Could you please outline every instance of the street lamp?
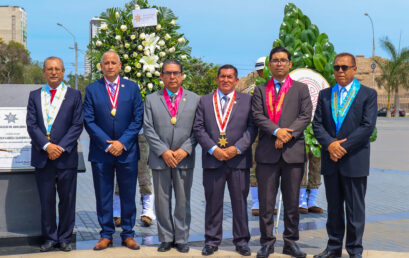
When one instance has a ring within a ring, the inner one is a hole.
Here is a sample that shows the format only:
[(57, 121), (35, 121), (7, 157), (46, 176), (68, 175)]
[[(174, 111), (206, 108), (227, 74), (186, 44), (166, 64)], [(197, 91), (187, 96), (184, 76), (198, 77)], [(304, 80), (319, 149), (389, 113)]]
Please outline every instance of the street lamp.
[(373, 42), (372, 59), (373, 61), (371, 65), (372, 71), (372, 87), (375, 88), (375, 70), (376, 66), (374, 62), (375, 54), (375, 44), (374, 27), (373, 21), (372, 19), (368, 13), (364, 13), (364, 15), (368, 17), (370, 20), (372, 28), (373, 38)]
[(75, 89), (78, 89), (78, 45), (76, 39), (76, 38), (73, 33), (70, 32), (65, 26), (58, 22), (57, 21), (57, 25), (62, 27), (63, 28), (72, 36), (74, 40), (75, 58)]

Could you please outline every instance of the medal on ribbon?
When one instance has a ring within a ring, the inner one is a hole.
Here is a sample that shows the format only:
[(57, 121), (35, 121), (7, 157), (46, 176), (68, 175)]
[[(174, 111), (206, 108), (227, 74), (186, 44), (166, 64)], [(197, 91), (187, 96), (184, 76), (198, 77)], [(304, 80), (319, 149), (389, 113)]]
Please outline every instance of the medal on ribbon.
[(50, 88), (48, 84), (43, 86), (41, 90), (42, 115), (43, 115), (44, 124), (46, 131), (46, 136), (48, 141), (52, 140), (51, 139), (51, 130), (54, 122), (57, 116), (67, 91), (67, 88), (63, 82), (55, 89), (57, 90), (54, 97), (53, 101), (51, 103), (51, 95)]
[(179, 105), (181, 99), (183, 94), (183, 88), (180, 87), (176, 98), (173, 107), (169, 96), (169, 95), (165, 87), (163, 90), (163, 92), (166, 104), (171, 115), (171, 117), (170, 121), (172, 125), (175, 125), (177, 122), (177, 118), (176, 118)]
[(286, 94), (291, 87), (292, 85), (292, 80), (290, 76), (288, 75), (278, 94), (277, 99), (275, 97), (275, 85), (273, 77), (270, 81), (267, 82), (266, 93), (266, 104), (270, 120), (277, 124), (281, 115), (284, 99)]
[(224, 114), (222, 114), (221, 109), (221, 105), (219, 95), (217, 90), (216, 90), (213, 96), (213, 105), (216, 118), (216, 121), (219, 129), (220, 135), (219, 140), (218, 138), (218, 143), (220, 147), (226, 147), (228, 143), (226, 136), (226, 131), (229, 120), (231, 114), (232, 108), (235, 103), (236, 96), (237, 92), (235, 90), (233, 96), (229, 101), (229, 102), (223, 105), (227, 105), (227, 109)]
[(104, 78), (108, 94), (112, 108), (110, 112), (110, 113), (114, 118), (116, 115), (117, 109), (117, 105), (119, 92), (119, 88), (120, 78), (118, 78), (118, 80), (115, 91), (115, 95), (113, 97), (109, 88), (109, 84), (105, 78), (104, 76)]

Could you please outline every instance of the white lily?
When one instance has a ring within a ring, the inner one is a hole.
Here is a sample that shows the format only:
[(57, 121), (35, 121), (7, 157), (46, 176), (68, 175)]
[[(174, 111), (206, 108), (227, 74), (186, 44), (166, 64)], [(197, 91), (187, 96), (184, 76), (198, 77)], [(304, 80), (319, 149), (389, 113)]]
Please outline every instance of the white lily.
[(150, 51), (147, 49), (145, 49), (144, 52), (145, 55), (148, 56), (150, 55)]
[(124, 33), (127, 29), (127, 26), (125, 25), (121, 25), (120, 28)]
[(144, 40), (146, 36), (146, 34), (145, 33), (141, 33), (139, 37), (141, 40)]
[(126, 66), (124, 70), (126, 72), (124, 73), (129, 73), (131, 71), (131, 67), (130, 66)]
[(152, 34), (146, 35), (145, 39), (146, 43), (144, 46), (145, 46), (145, 50), (149, 50), (152, 55), (157, 47), (158, 49), (158, 45), (157, 44), (160, 38), (159, 37), (154, 34), (156, 33), (150, 33)]
[(168, 34), (165, 35), (165, 40), (167, 40), (171, 39), (171, 36)]
[(144, 64), (143, 65), (143, 69), (144, 73), (146, 71), (154, 72), (155, 70), (155, 68), (159, 68), (159, 64), (157, 62), (159, 58), (159, 57), (155, 55), (150, 55), (152, 56), (144, 56), (140, 59), (140, 63)]

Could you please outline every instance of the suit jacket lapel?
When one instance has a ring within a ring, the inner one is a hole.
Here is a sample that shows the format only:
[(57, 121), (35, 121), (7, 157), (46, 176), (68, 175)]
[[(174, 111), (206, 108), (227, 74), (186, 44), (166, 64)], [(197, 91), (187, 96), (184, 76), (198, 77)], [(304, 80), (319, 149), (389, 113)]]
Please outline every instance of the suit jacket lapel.
[[(237, 110), (239, 106), (240, 105), (236, 105), (238, 104), (240, 100), (239, 101), (240, 97), (238, 91), (236, 94), (236, 98), (233, 104), (233, 105), (231, 113), (229, 120), (229, 121), (233, 119), (234, 115), (238, 112)], [(226, 107), (226, 111), (227, 113), (227, 109)]]
[(165, 97), (164, 96), (163, 91), (167, 89), (163, 88), (163, 90), (158, 91), (159, 96), (161, 101), (164, 106), (164, 108), (167, 112), (171, 118), (171, 115), (166, 103)]
[(186, 90), (183, 90), (183, 94), (181, 99), (179, 103), (177, 114), (177, 115), (178, 121), (180, 117), (181, 116), (179, 115), (183, 113), (183, 110), (186, 105), (187, 98), (187, 94)]
[(44, 125), (44, 118), (42, 112), (41, 94), (41, 91), (40, 89), (38, 97), (35, 98), (35, 101), (37, 101), (40, 109), (38, 110), (40, 110), (39, 115), (40, 120), (38, 121), (41, 121), (40, 126), (41, 130), (44, 132), (44, 136), (46, 133), (46, 129)]
[[(108, 114), (110, 114), (112, 107), (108, 93), (104, 79), (105, 78), (101, 78), (99, 81), (101, 90), (100, 89), (102, 99), (103, 99), (105, 103), (107, 108)], [(119, 98), (121, 97), (121, 93), (119, 91), (118, 94), (118, 104), (119, 102)]]

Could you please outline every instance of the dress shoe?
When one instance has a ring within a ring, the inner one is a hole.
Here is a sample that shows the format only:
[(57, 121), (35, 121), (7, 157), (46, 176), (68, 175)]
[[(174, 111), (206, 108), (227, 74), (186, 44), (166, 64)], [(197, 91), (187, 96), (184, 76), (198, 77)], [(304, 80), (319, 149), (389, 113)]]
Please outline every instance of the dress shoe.
[(130, 249), (135, 250), (139, 250), (140, 248), (139, 244), (136, 241), (133, 237), (130, 237), (126, 238), (126, 239), (122, 241), (122, 245), (128, 247)]
[(259, 216), (259, 209), (252, 209), (251, 211), (253, 216)]
[(172, 248), (173, 244), (173, 242), (162, 242), (158, 248), (157, 251), (160, 252), (164, 252), (168, 251)]
[(202, 254), (203, 256), (207, 256), (211, 255), (218, 250), (218, 247), (216, 246), (205, 245), (205, 246), (202, 250)]
[(248, 245), (244, 245), (242, 246), (236, 246), (235, 250), (240, 254), (243, 256), (249, 256), (251, 255), (251, 251)]
[(352, 258), (362, 258), (362, 255), (360, 254), (350, 254), (349, 257)]
[(112, 246), (112, 240), (111, 240), (107, 238), (103, 238), (99, 239), (99, 240), (94, 247), (94, 250), (102, 250)]
[(42, 252), (46, 252), (54, 249), (54, 247), (56, 244), (51, 241), (45, 241), (40, 247), (40, 251)]
[(73, 250), (71, 243), (67, 243), (63, 242), (59, 244), (59, 248), (61, 251), (68, 252)]
[(308, 209), (307, 208), (299, 207), (299, 213), (302, 214), (307, 214), (308, 213)]
[(326, 249), (321, 253), (312, 257), (317, 258), (337, 258), (342, 256), (342, 250), (330, 250)]
[(113, 217), (114, 221), (115, 228), (116, 227), (120, 227), (121, 225), (121, 217)]
[(300, 258), (304, 258), (306, 257), (306, 253), (302, 252), (298, 246), (297, 244), (290, 245), (288, 244), (284, 244), (283, 250), (283, 254), (291, 255), (293, 257)]
[(308, 212), (317, 213), (323, 213), (323, 209), (317, 206), (313, 206), (308, 208)]
[(270, 254), (274, 253), (274, 246), (273, 244), (271, 245), (265, 245), (257, 252), (257, 256), (255, 257), (260, 258), (268, 258)]
[(142, 218), (140, 219), (143, 224), (144, 227), (148, 227), (152, 225), (152, 219), (149, 217), (144, 215), (140, 217)]
[(278, 211), (278, 209), (274, 208), (273, 213), (275, 215), (277, 215)]
[(186, 243), (175, 243), (175, 246), (176, 250), (182, 253), (186, 253), (189, 252), (189, 245)]

